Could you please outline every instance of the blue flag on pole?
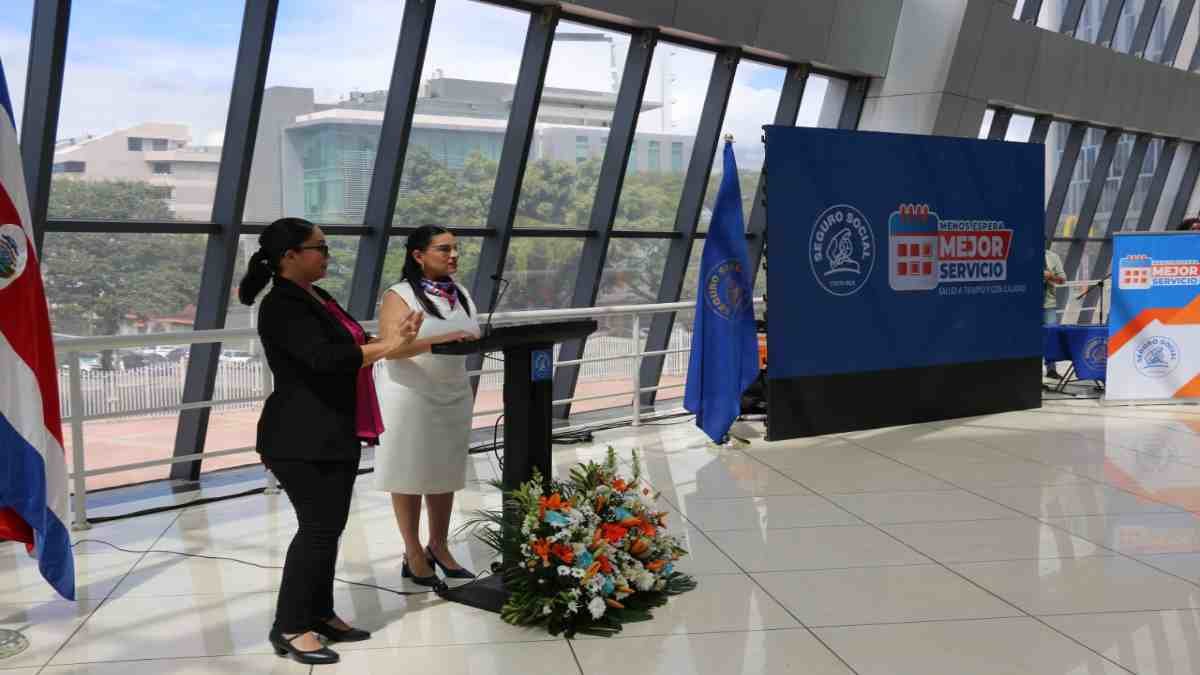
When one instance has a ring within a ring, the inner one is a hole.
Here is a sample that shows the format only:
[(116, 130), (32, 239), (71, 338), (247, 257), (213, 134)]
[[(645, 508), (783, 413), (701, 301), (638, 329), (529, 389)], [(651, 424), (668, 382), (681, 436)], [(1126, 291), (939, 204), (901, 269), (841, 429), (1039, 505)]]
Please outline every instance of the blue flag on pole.
[(737, 169), (732, 143), (727, 141), (724, 150), (723, 175), (717, 195), (701, 261), (690, 357), (683, 406), (697, 417), (696, 424), (715, 442), (721, 442), (740, 412), (741, 395), (757, 378), (759, 366), (752, 296), (751, 274)]

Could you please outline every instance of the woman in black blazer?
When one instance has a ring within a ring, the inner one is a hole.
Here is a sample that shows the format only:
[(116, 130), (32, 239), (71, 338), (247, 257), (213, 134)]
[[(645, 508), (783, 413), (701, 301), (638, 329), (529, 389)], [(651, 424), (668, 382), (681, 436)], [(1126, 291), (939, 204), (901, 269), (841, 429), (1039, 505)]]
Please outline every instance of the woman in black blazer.
[(266, 467), (276, 476), (296, 510), (299, 528), (288, 549), (270, 641), (279, 655), (291, 654), (295, 660), (308, 664), (336, 663), (340, 657), (322, 645), (318, 634), (333, 642), (366, 640), (371, 634), (351, 627), (333, 613), (333, 584), (338, 542), (346, 524), (363, 441), (372, 445), (382, 430), (369, 364), (394, 355), (415, 337), (422, 316), (415, 311), (383, 331), (385, 338), (373, 339), (326, 292), (312, 283), (325, 276), (330, 252), (320, 228), (300, 218), (284, 218), (271, 223), (259, 238), (260, 250), (253, 255), (238, 290), (240, 301), (250, 306), (269, 280), (274, 283), (259, 307), (258, 330), (276, 386), (266, 401), (258, 425), (256, 446)]

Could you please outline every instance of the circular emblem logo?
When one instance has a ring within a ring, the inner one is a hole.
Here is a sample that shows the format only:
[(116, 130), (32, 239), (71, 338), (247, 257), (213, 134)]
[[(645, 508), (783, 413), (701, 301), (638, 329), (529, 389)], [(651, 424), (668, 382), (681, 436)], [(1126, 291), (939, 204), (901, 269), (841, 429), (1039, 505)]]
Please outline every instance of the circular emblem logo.
[(12, 224), (1, 224), (0, 229), (0, 289), (5, 288), (14, 281), (23, 273), (28, 259), (27, 240), (24, 230), (19, 226)]
[(1178, 364), (1180, 359), (1180, 350), (1175, 341), (1165, 336), (1152, 336), (1140, 344), (1134, 353), (1135, 367), (1144, 376), (1152, 378), (1161, 378), (1172, 372)]
[(836, 296), (849, 296), (859, 291), (867, 283), (874, 266), (876, 248), (874, 235), (869, 221), (857, 208), (847, 205), (837, 205), (825, 209), (814, 223), (810, 237), (809, 254), (811, 269), (818, 284), (829, 293)]
[(1082, 355), (1083, 361), (1090, 367), (1097, 370), (1101, 370), (1106, 367), (1107, 357), (1107, 337), (1098, 336), (1089, 339), (1085, 344)]
[(705, 297), (708, 304), (716, 314), (726, 319), (731, 319), (750, 302), (750, 294), (747, 289), (742, 265), (737, 260), (727, 259), (715, 266), (705, 281)]

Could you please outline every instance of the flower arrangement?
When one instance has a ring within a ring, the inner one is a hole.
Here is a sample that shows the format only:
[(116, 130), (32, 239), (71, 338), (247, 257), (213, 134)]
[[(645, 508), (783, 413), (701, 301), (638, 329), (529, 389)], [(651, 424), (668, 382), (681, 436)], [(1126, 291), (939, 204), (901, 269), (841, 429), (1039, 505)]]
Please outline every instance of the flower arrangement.
[(610, 446), (605, 462), (586, 462), (573, 468), (569, 479), (545, 481), (536, 473), (531, 480), (505, 495), (504, 510), (481, 512), (467, 527), (474, 527), (478, 537), (508, 560), (517, 562), (501, 572), (511, 596), (500, 612), (503, 620), (513, 625), (545, 625), (551, 634), (571, 637), (578, 632), (596, 635), (612, 635), (620, 631), (622, 623), (651, 619), (650, 609), (663, 605), (668, 597), (695, 588), (694, 578), (674, 570), (674, 563), (687, 553), (678, 539), (665, 533), (666, 513), (654, 511), (656, 495), (642, 482), (640, 459), (634, 451), (632, 476), (628, 480), (617, 473), (616, 453)]

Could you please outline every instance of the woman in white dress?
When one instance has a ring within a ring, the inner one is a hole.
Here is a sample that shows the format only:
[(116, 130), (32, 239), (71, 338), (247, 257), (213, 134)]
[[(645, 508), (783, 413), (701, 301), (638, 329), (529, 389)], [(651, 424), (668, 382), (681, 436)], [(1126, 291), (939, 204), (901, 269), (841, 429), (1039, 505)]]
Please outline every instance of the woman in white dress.
[[(468, 581), (475, 576), (457, 562), (446, 544), (455, 491), (465, 486), (469, 437), (472, 426), (473, 398), (466, 371), (466, 356), (431, 354), (432, 344), (475, 338), (480, 335), (475, 306), (467, 291), (453, 281), (459, 254), (454, 235), (444, 228), (426, 224), (408, 236), (402, 280), (385, 291), (380, 316), (381, 333), (386, 336), (412, 309), (424, 315), (417, 337), (377, 372), (377, 387), (385, 430), (376, 449), (375, 470), (377, 489), (392, 493), (393, 508), (406, 551), (402, 574), (405, 582), (432, 587), (440, 583), (434, 566), (440, 567), (448, 583)], [(429, 542), (424, 548), (420, 542), (419, 530), (422, 496), (427, 508)]]

